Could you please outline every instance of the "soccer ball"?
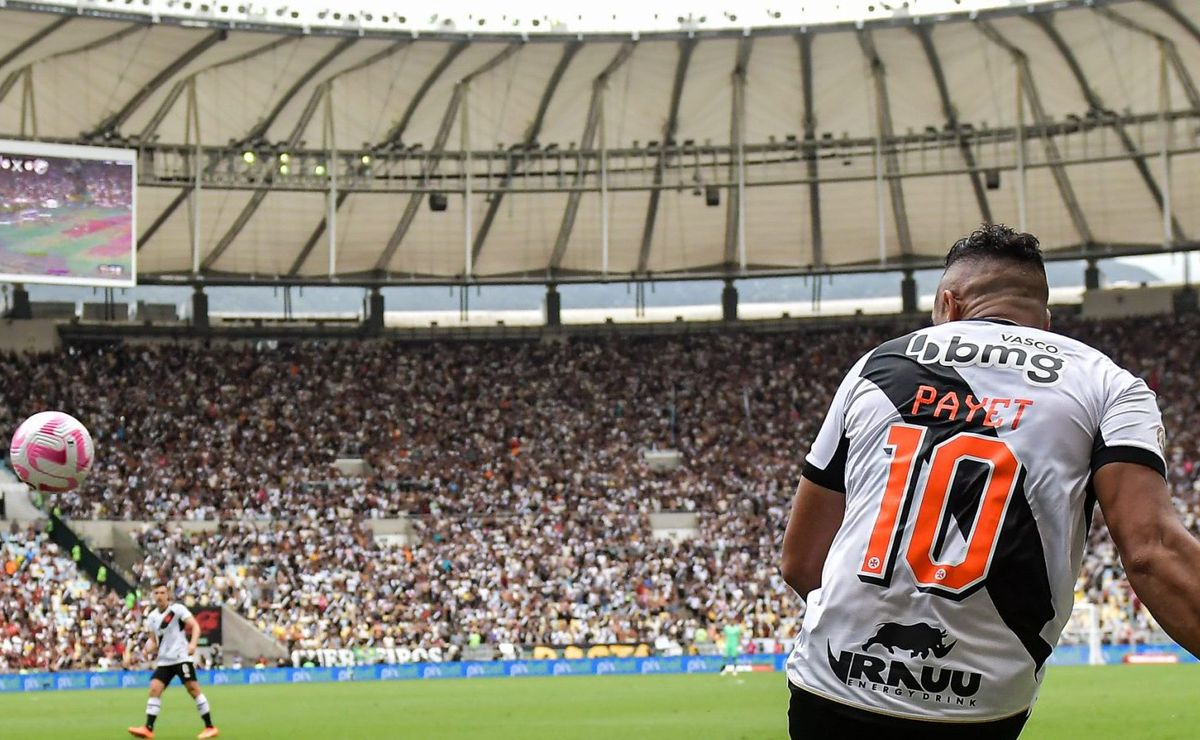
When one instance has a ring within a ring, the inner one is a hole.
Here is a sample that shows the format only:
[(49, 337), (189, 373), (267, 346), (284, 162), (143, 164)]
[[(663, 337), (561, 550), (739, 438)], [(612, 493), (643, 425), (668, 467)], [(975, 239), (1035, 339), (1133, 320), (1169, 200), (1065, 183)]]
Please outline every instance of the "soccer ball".
[(44, 492), (65, 492), (75, 489), (85, 480), (94, 458), (93, 441), (86, 427), (74, 417), (62, 412), (49, 411), (33, 415), (19, 426), (11, 441), (10, 461), (19, 478), (36, 490)]

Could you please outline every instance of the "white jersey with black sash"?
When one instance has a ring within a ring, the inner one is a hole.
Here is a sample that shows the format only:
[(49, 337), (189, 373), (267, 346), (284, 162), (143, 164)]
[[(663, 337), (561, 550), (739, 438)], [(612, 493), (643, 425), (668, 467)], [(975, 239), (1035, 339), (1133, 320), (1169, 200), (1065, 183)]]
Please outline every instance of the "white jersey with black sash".
[(154, 632), (158, 646), (157, 666), (165, 666), (183, 663), (189, 660), (188, 649), (190, 638), (183, 623), (194, 616), (184, 604), (175, 602), (162, 610), (154, 609), (146, 618), (146, 627)]
[(997, 320), (967, 320), (938, 325), (886, 342), (857, 362), (841, 384), (806, 461), (804, 477), (845, 495), (845, 515), (822, 572), (822, 587), (808, 594), (804, 626), (786, 666), (791, 683), (830, 699), (875, 712), (924, 720), (983, 721), (1018, 714), (1034, 702), (1047, 660), (1072, 611), (1073, 595), (1095, 502), (1090, 483), (1094, 471), (1110, 462), (1133, 462), (1165, 473), (1163, 427), (1153, 391), (1096, 349), (1066, 337)]

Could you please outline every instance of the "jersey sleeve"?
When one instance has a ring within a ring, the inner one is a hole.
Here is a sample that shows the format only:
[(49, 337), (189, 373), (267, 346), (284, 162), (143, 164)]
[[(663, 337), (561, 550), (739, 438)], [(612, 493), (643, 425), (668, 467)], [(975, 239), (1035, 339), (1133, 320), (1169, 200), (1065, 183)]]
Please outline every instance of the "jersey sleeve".
[(842, 381), (834, 396), (831, 406), (806, 458), (802, 476), (807, 479), (825, 488), (842, 493), (846, 492), (845, 469), (849, 445), (845, 422), (845, 412), (854, 389), (861, 379), (861, 371), (867, 358), (865, 356), (859, 360)]
[(182, 604), (178, 603), (173, 606), (176, 616), (181, 626), (187, 619), (193, 618), (192, 612), (185, 606)]
[(1106, 464), (1117, 462), (1135, 463), (1150, 467), (1166, 478), (1165, 451), (1165, 432), (1154, 392), (1142, 380), (1123, 371), (1113, 384), (1094, 439), (1091, 467), (1093, 473)]

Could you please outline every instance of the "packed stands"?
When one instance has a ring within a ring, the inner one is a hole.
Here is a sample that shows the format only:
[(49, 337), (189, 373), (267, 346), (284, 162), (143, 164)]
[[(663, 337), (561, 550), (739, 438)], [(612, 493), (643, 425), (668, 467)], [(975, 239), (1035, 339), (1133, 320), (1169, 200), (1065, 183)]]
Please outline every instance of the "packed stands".
[[(487, 644), (550, 645), (653, 642), (679, 651), (695, 641), (699, 629), (711, 641), (721, 625), (736, 621), (764, 639), (795, 631), (800, 608), (772, 566), (774, 545), (769, 526), (746, 517), (707, 517), (699, 537), (681, 542), (652, 538), (644, 518), (622, 512), (620, 505), (590, 500), (573, 512), (471, 519), (449, 517), (424, 520), (414, 545), (392, 546), (376, 543), (366, 529), (345, 520), (313, 521), (295, 525), (228, 524), (215, 533), (186, 533), (174, 526), (149, 530), (140, 540), (148, 553), (144, 574), (151, 579), (172, 573), (193, 574), (179, 580), (180, 591), (198, 603), (226, 603), (246, 615), (260, 628), (293, 649), (364, 647), (439, 648), (457, 654), (472, 633), (479, 633)], [(770, 518), (778, 523), (784, 512), (779, 509)]]
[[(803, 607), (777, 576), (778, 545), (804, 454), (841, 375), (861, 353), (912, 325), (892, 322), (763, 334), (744, 331), (649, 339), (628, 336), (561, 343), (308, 343), (274, 348), (129, 345), (53, 356), (8, 356), (0, 362), (0, 426), (43, 408), (69, 408), (92, 427), (100, 457), (86, 487), (56, 501), (68, 516), (145, 520), (143, 581), (169, 575), (190, 602), (227, 604), (291, 647), (462, 646), (474, 632), (491, 644), (644, 641), (687, 648), (702, 630), (709, 638), (728, 621), (740, 621), (757, 637), (793, 635)], [(1090, 323), (1062, 321), (1057, 329), (1095, 344), (1158, 391), (1168, 433), (1168, 466), (1181, 514), (1194, 532), (1200, 507), (1200, 438), (1186, 420), (1196, 412), (1200, 318), (1167, 317)], [(1150, 640), (1159, 630), (1134, 598), (1098, 514), (1077, 595), (1098, 605), (1106, 640)], [(697, 512), (700, 536), (680, 542), (653, 539), (647, 516), (660, 510)], [(412, 515), (416, 538), (405, 546), (375, 541), (364, 519)], [(681, 449), (685, 465), (674, 471), (652, 471), (641, 460), (642, 449)], [(374, 472), (365, 478), (346, 477), (331, 465), (341, 455), (364, 457)], [(221, 519), (216, 533), (186, 533), (172, 519)], [(46, 617), (9, 611), (23, 635), (40, 629)], [(114, 636), (131, 617), (103, 612)]]
[(130, 631), (135, 628), (139, 612), (135, 606), (127, 603), (110, 590), (92, 583), (76, 566), (75, 562), (42, 532), (15, 526), (0, 536), (0, 565), (5, 570), (0, 582), (0, 671), (91, 668), (112, 669), (122, 666), (126, 649), (135, 650), (129, 660), (141, 660), (138, 646), (128, 647)]

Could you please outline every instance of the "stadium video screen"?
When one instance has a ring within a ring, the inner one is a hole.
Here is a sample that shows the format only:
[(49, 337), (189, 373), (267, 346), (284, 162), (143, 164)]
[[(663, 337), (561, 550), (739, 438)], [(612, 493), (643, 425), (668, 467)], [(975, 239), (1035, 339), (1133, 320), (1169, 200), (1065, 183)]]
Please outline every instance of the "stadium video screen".
[(136, 152), (132, 150), (0, 140), (0, 281), (132, 287), (136, 281), (135, 204)]

